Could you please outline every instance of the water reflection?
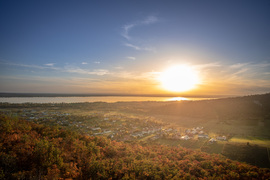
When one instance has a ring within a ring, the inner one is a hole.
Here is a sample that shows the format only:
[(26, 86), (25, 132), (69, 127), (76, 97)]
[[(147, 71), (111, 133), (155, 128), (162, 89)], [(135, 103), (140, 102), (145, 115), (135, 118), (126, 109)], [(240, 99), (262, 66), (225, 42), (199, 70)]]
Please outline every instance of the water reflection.
[(123, 96), (94, 96), (90, 97), (7, 97), (5, 98), (1, 97), (0, 99), (0, 103), (51, 103), (73, 103), (94, 102), (105, 102), (109, 103), (120, 102), (144, 101), (172, 101), (181, 101), (192, 100), (192, 101), (208, 99), (214, 99), (212, 98), (195, 98), (175, 97), (139, 97), (131, 96), (133, 97)]
[(170, 98), (165, 101), (177, 101), (190, 100), (190, 99), (183, 97), (172, 97), (174, 98)]

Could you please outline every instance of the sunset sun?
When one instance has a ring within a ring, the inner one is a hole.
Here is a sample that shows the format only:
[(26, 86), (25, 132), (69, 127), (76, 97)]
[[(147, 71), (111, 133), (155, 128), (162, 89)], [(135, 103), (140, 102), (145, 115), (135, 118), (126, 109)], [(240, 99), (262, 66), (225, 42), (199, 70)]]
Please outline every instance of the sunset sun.
[(160, 81), (163, 88), (169, 91), (176, 92), (182, 92), (186, 91), (191, 90), (199, 83), (198, 73), (191, 67), (186, 65), (176, 65), (178, 66), (173, 66), (162, 72), (159, 78)]

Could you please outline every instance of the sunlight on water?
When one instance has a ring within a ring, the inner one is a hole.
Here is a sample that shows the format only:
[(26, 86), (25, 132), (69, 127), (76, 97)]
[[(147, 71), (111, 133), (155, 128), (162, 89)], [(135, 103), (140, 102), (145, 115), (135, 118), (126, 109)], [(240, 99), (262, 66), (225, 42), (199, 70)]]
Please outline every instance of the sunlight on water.
[(165, 101), (179, 101), (186, 100), (190, 100), (190, 99), (183, 97), (172, 97), (174, 98), (170, 98)]
[(210, 99), (212, 98), (195, 98), (175, 97), (145, 97), (125, 96), (92, 96), (90, 97), (5, 97), (0, 98), (0, 103), (74, 103), (95, 102), (105, 102), (109, 103), (120, 102), (144, 101), (157, 101), (161, 102), (168, 101), (177, 101), (190, 100), (194, 101), (199, 100)]

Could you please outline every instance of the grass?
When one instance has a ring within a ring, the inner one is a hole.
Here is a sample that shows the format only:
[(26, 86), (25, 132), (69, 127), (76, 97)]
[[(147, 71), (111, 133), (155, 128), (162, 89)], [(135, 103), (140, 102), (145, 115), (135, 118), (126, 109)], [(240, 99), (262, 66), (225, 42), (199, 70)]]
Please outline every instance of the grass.
[(256, 145), (264, 147), (266, 147), (270, 148), (270, 141), (269, 139), (265, 139), (257, 137), (248, 136), (244, 137), (239, 136), (235, 136), (231, 138), (230, 141), (230, 142), (234, 143), (247, 144), (248, 141), (250, 145)]
[(163, 145), (176, 146), (180, 145), (180, 146), (191, 149), (200, 149), (204, 144), (208, 142), (208, 140), (204, 139), (198, 140), (194, 139), (196, 140), (177, 140), (171, 139), (161, 138), (157, 140), (156, 141), (156, 142)]
[(215, 142), (211, 144), (208, 143), (208, 142), (204, 144), (201, 148), (201, 150), (205, 152), (210, 153), (222, 154), (223, 149), (225, 144), (226, 144), (226, 142), (220, 141), (219, 142)]

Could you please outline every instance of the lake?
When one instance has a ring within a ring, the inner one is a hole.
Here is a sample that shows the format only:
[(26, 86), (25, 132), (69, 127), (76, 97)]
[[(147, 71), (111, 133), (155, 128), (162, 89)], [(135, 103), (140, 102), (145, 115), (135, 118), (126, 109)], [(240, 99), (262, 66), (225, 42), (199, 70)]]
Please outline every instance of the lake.
[(106, 102), (110, 103), (117, 102), (122, 102), (141, 101), (176, 101), (189, 100), (194, 101), (199, 100), (214, 99), (216, 98), (195, 98), (175, 97), (147, 97), (127, 96), (88, 96), (86, 97), (1, 97), (0, 99), (0, 103), (73, 103), (94, 102)]

